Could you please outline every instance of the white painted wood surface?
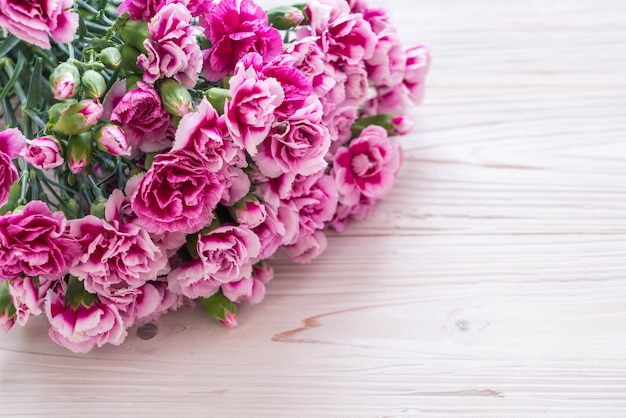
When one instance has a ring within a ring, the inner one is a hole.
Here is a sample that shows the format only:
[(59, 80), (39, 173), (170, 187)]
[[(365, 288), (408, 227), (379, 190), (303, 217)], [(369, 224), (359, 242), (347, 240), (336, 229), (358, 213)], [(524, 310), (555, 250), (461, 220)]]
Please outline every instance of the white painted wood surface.
[(86, 355), (74, 355), (47, 340), (45, 320), (35, 321), (0, 338), (0, 416), (32, 416), (401, 417), (516, 417), (539, 416), (580, 417), (626, 417), (626, 2), (619, 0), (530, 0), (519, 2), (491, 0), (372, 0), (393, 10), (393, 17), (406, 44), (424, 41), (433, 46), (434, 62), (424, 106), (411, 110), (417, 129), (403, 140), (407, 160), (394, 190), (368, 221), (353, 226), (345, 235), (331, 237), (327, 253), (310, 266), (282, 264), (263, 304), (242, 308), (239, 327), (230, 331), (205, 320), (200, 310), (185, 310), (162, 318), (156, 338), (143, 342), (133, 332), (122, 346), (97, 349)]

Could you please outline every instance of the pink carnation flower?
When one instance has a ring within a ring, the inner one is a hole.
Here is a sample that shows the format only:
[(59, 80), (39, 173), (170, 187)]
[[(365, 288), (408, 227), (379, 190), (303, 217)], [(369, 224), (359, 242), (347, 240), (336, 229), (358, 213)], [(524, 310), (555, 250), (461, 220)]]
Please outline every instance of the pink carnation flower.
[(89, 307), (81, 304), (75, 309), (70, 305), (66, 306), (64, 302), (64, 291), (60, 294), (53, 290), (49, 290), (45, 299), (45, 312), (51, 326), (49, 333), (50, 338), (56, 343), (76, 353), (85, 353), (89, 351), (96, 345), (101, 346), (107, 343), (118, 345), (123, 342), (127, 334), (121, 317), (116, 307), (111, 304), (95, 302)]
[(17, 181), (19, 175), (15, 166), (11, 160), (18, 157), (26, 145), (26, 139), (20, 131), (16, 128), (10, 128), (0, 132), (0, 179), (4, 179), (0, 183), (0, 207), (7, 201), (11, 185)]
[(43, 299), (38, 287), (32, 278), (28, 277), (18, 277), (9, 282), (8, 287), (12, 303), (16, 309), (16, 322), (20, 325), (24, 326), (30, 317), (38, 315), (42, 313), (41, 305), (40, 303)]
[(139, 224), (146, 228), (150, 233), (174, 232), (194, 233), (210, 223), (214, 216), (214, 211), (224, 189), (224, 185), (219, 181), (219, 177), (207, 168), (203, 159), (185, 150), (178, 150), (157, 155), (150, 169), (141, 180), (131, 199), (133, 211), (137, 214)]
[(251, 304), (258, 304), (263, 300), (266, 290), (264, 283), (253, 277), (246, 277), (237, 281), (228, 283), (222, 284), (221, 289), (223, 294), (229, 299), (234, 302), (239, 303), (246, 301)]
[(364, 129), (358, 138), (351, 141), (349, 146), (340, 148), (335, 155), (332, 173), (337, 183), (340, 203), (351, 205), (358, 203), (361, 195), (376, 199), (381, 198), (389, 192), (402, 161), (402, 155), (400, 145), (389, 140), (386, 130), (380, 126), (372, 125)]
[(170, 272), (167, 277), (168, 286), (168, 290), (176, 294), (184, 296), (193, 299), (200, 297), (209, 297), (215, 294), (219, 290), (221, 283), (211, 277), (205, 273), (203, 261), (196, 259), (188, 263), (178, 267)]
[(32, 277), (41, 276), (52, 279), (61, 277), (67, 274), (69, 266), (73, 262), (79, 251), (79, 247), (74, 238), (66, 234), (66, 216), (61, 212), (52, 213), (46, 204), (40, 201), (31, 201), (25, 205), (21, 213), (8, 213), (0, 217), (0, 279), (9, 280), (24, 275)]
[(241, 148), (246, 150), (250, 155), (256, 155), (257, 147), (267, 136), (275, 119), (274, 111), (283, 103), (285, 95), (284, 91), (279, 82), (273, 78), (262, 79), (257, 72), (260, 68), (260, 56), (251, 53), (244, 61), (238, 63), (234, 75), (230, 80), (229, 92), (232, 98), (226, 101), (225, 109), (226, 125), (234, 143)]
[(164, 108), (158, 92), (150, 85), (139, 81), (136, 88), (126, 93), (116, 104), (111, 113), (110, 121), (121, 126), (126, 134), (130, 146), (139, 148), (146, 152), (152, 152), (166, 148), (169, 144), (163, 142), (171, 124), (169, 114)]
[(174, 78), (187, 88), (194, 87), (198, 79), (198, 73), (202, 66), (202, 58), (201, 51), (196, 39), (196, 32), (190, 24), (192, 16), (185, 6), (179, 3), (169, 3), (159, 9), (148, 25), (148, 30), (151, 36), (143, 42), (148, 55), (142, 54), (137, 58), (137, 65), (145, 70), (143, 77), (146, 82), (153, 83), (157, 80), (165, 77)]
[(259, 254), (257, 258), (259, 260), (267, 259), (273, 255), (283, 243), (283, 238), (286, 234), (286, 230), (284, 224), (279, 220), (276, 211), (271, 207), (265, 204), (265, 218), (261, 224), (253, 228), (254, 233), (258, 236), (261, 246)]
[(64, 162), (61, 147), (58, 141), (51, 137), (38, 137), (29, 142), (27, 148), (24, 149), (21, 154), (25, 161), (42, 170), (52, 169), (61, 166)]
[(252, 230), (239, 226), (226, 225), (217, 228), (205, 234), (198, 235), (197, 251), (199, 258), (202, 262), (205, 275), (220, 283), (226, 283), (238, 280), (251, 274), (253, 262), (260, 252), (260, 240)]
[(118, 6), (118, 15), (121, 15), (127, 11), (130, 15), (130, 19), (135, 20), (140, 20), (148, 22), (156, 13), (159, 6), (164, 2), (161, 0), (125, 0)]
[(300, 264), (309, 263), (323, 253), (327, 246), (327, 239), (325, 234), (321, 231), (316, 231), (310, 234), (301, 236), (295, 243), (284, 247), (284, 253), (292, 260)]
[(405, 71), (407, 62), (407, 58), (399, 38), (395, 33), (390, 32), (379, 36), (373, 56), (365, 62), (370, 82), (376, 86), (384, 85), (389, 86), (394, 86), (402, 82), (405, 75)]
[(109, 297), (126, 294), (144, 285), (147, 281), (156, 279), (158, 275), (168, 273), (168, 260), (158, 246), (154, 244), (148, 233), (137, 225), (121, 222), (119, 209), (124, 199), (123, 193), (115, 188), (106, 205), (104, 220), (91, 215), (70, 221), (70, 235), (76, 238), (81, 247), (81, 253), (70, 268), (70, 273), (84, 281), (85, 289), (89, 292)]
[(405, 87), (408, 89), (410, 99), (417, 104), (421, 102), (424, 94), (425, 78), (429, 70), (431, 62), (430, 49), (424, 45), (420, 45), (407, 49), (406, 53), (407, 57), (406, 64), (406, 70), (403, 82)]
[(261, 55), (263, 62), (267, 62), (282, 52), (283, 46), (281, 35), (277, 30), (269, 26), (267, 16), (263, 9), (250, 0), (223, 0), (210, 6), (199, 23), (205, 28), (205, 33), (213, 46), (204, 53), (204, 74), (208, 81), (218, 81), (233, 70), (237, 62), (247, 53), (256, 52)]
[(48, 33), (56, 41), (62, 43), (68, 43), (72, 41), (78, 25), (79, 17), (73, 10), (73, 0), (36, 0), (27, 2), (20, 0), (1, 0), (0, 5), (0, 26), (3, 30), (5, 38), (8, 32), (21, 39), (45, 49), (51, 49)]

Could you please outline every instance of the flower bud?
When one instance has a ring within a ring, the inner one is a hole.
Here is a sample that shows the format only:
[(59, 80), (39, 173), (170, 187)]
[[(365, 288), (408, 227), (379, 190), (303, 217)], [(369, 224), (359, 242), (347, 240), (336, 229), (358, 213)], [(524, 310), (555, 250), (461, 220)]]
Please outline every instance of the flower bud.
[(90, 307), (96, 300), (96, 295), (92, 294), (85, 290), (83, 282), (78, 279), (77, 277), (70, 275), (69, 278), (67, 290), (65, 296), (64, 304), (67, 306), (71, 305), (74, 310), (78, 309), (81, 304), (86, 307)]
[(103, 151), (116, 156), (130, 156), (130, 150), (127, 138), (123, 130), (119, 126), (108, 123), (101, 126), (96, 129), (93, 135), (94, 142), (99, 150)]
[(106, 88), (106, 82), (103, 76), (99, 73), (93, 70), (87, 70), (83, 75), (81, 80), (82, 84), (84, 97), (93, 99), (97, 99), (103, 96), (105, 92)]
[(139, 88), (137, 83), (140, 81), (143, 81), (142, 77), (139, 76), (135, 74), (130, 74), (126, 79), (126, 92)]
[(30, 141), (27, 148), (23, 149), (21, 154), (25, 161), (37, 168), (41, 170), (46, 170), (55, 168), (61, 166), (64, 162), (62, 155), (61, 145), (55, 138), (47, 136), (43, 136)]
[(159, 92), (164, 108), (172, 115), (181, 117), (192, 111), (193, 108), (191, 96), (188, 90), (176, 81), (172, 79), (166, 79), (159, 87)]
[(76, 135), (70, 137), (66, 151), (66, 159), (69, 169), (73, 174), (77, 174), (84, 170), (88, 166), (91, 161), (92, 155), (92, 139), (90, 133), (87, 132)]
[(267, 11), (269, 22), (273, 27), (279, 30), (286, 30), (297, 26), (304, 21), (304, 14), (299, 8), (292, 6), (279, 6)]
[(114, 47), (107, 47), (101, 51), (99, 56), (101, 61), (106, 67), (106, 68), (115, 70), (120, 66), (122, 61), (122, 57), (120, 52), (118, 48)]
[(230, 328), (237, 326), (236, 304), (225, 297), (221, 291), (208, 298), (200, 298), (204, 306), (206, 314), (211, 318)]
[(378, 115), (357, 119), (351, 128), (352, 134), (352, 138), (358, 137), (365, 128), (371, 125), (375, 125), (380, 126), (386, 130), (388, 134), (393, 135), (398, 133), (394, 132), (395, 127), (392, 121), (394, 117), (390, 115), (384, 114), (380, 114)]
[(49, 78), (50, 86), (55, 99), (59, 100), (63, 100), (71, 98), (77, 93), (80, 86), (80, 75), (78, 69), (73, 65), (65, 62), (60, 64), (54, 69)]
[(98, 197), (93, 203), (90, 208), (90, 215), (96, 216), (97, 217), (101, 219), (105, 219), (105, 208), (107, 201), (107, 199), (103, 197)]
[(97, 99), (85, 99), (70, 106), (61, 116), (55, 124), (54, 129), (58, 132), (65, 135), (74, 135), (88, 131), (88, 130), (98, 123), (103, 113), (103, 107)]
[(144, 70), (137, 65), (137, 59), (141, 53), (138, 49), (126, 44), (121, 47), (122, 65), (130, 71), (135, 73), (142, 74)]
[(230, 95), (228, 89), (219, 88), (215, 87), (216, 88), (212, 88), (205, 92), (205, 95), (210, 103), (213, 107), (220, 115), (224, 113), (225, 103), (226, 99), (232, 99)]
[(22, 187), (21, 186), (21, 181), (18, 180), (11, 185), (9, 189), (9, 193), (7, 199), (7, 200), (4, 204), (0, 206), (0, 215), (4, 215), (6, 213), (15, 209), (19, 204), (19, 199), (20, 201)]
[(148, 22), (137, 20), (127, 20), (119, 29), (119, 35), (125, 43), (145, 54), (147, 52), (143, 44), (145, 39), (150, 39), (150, 34), (148, 30)]
[(83, 210), (78, 202), (73, 198), (66, 194), (62, 195), (62, 203), (58, 207), (66, 216), (67, 218), (71, 219), (75, 219), (84, 217)]
[(254, 228), (264, 222), (267, 215), (266, 209), (264, 205), (258, 201), (258, 199), (252, 195), (248, 195), (243, 199), (239, 201), (232, 206), (228, 208), (229, 212), (236, 222), (249, 228)]

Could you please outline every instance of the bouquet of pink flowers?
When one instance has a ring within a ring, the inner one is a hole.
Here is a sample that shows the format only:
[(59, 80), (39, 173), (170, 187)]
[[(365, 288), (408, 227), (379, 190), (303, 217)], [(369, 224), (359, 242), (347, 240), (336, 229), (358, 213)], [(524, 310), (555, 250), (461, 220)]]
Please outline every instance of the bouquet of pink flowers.
[(327, 227), (342, 232), (350, 221), (366, 218), (375, 202), (389, 192), (402, 162), (402, 149), (390, 137), (407, 133), (412, 124), (402, 115), (408, 102), (420, 102), (430, 58), (426, 46), (404, 49), (385, 9), (368, 7), (363, 0), (321, 0), (266, 10), (249, 0), (124, 0), (120, 5), (109, 0), (0, 1), (0, 99), (4, 118), (0, 141), (0, 330), (6, 332), (16, 323), (24, 326), (31, 316), (44, 313), (50, 324), (49, 337), (74, 352), (87, 352), (96, 345), (123, 343), (129, 327), (153, 321), (164, 313), (199, 300), (209, 316), (230, 327), (237, 324), (236, 303), (260, 303), (273, 273), (268, 260), (279, 254), (305, 264), (325, 250)]

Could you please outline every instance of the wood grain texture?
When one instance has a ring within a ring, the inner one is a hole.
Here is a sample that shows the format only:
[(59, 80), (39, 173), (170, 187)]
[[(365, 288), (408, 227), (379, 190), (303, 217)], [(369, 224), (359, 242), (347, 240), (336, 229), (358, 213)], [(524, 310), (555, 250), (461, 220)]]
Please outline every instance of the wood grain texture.
[(427, 417), (622, 417), (626, 416), (626, 3), (621, 0), (496, 1), (370, 0), (391, 9), (404, 43), (427, 42), (433, 47), (434, 61), (424, 106), (410, 110), (417, 129), (403, 140), (406, 160), (394, 190), (367, 221), (354, 225), (345, 235), (332, 235), (327, 252), (312, 265), (277, 264), (277, 274), (262, 305), (242, 307), (239, 328), (228, 330), (206, 321), (199, 310), (187, 309), (160, 319), (158, 336), (145, 342), (132, 333), (122, 346), (97, 349), (86, 355), (74, 355), (48, 341), (42, 317), (0, 338), (0, 416), (108, 416)]

